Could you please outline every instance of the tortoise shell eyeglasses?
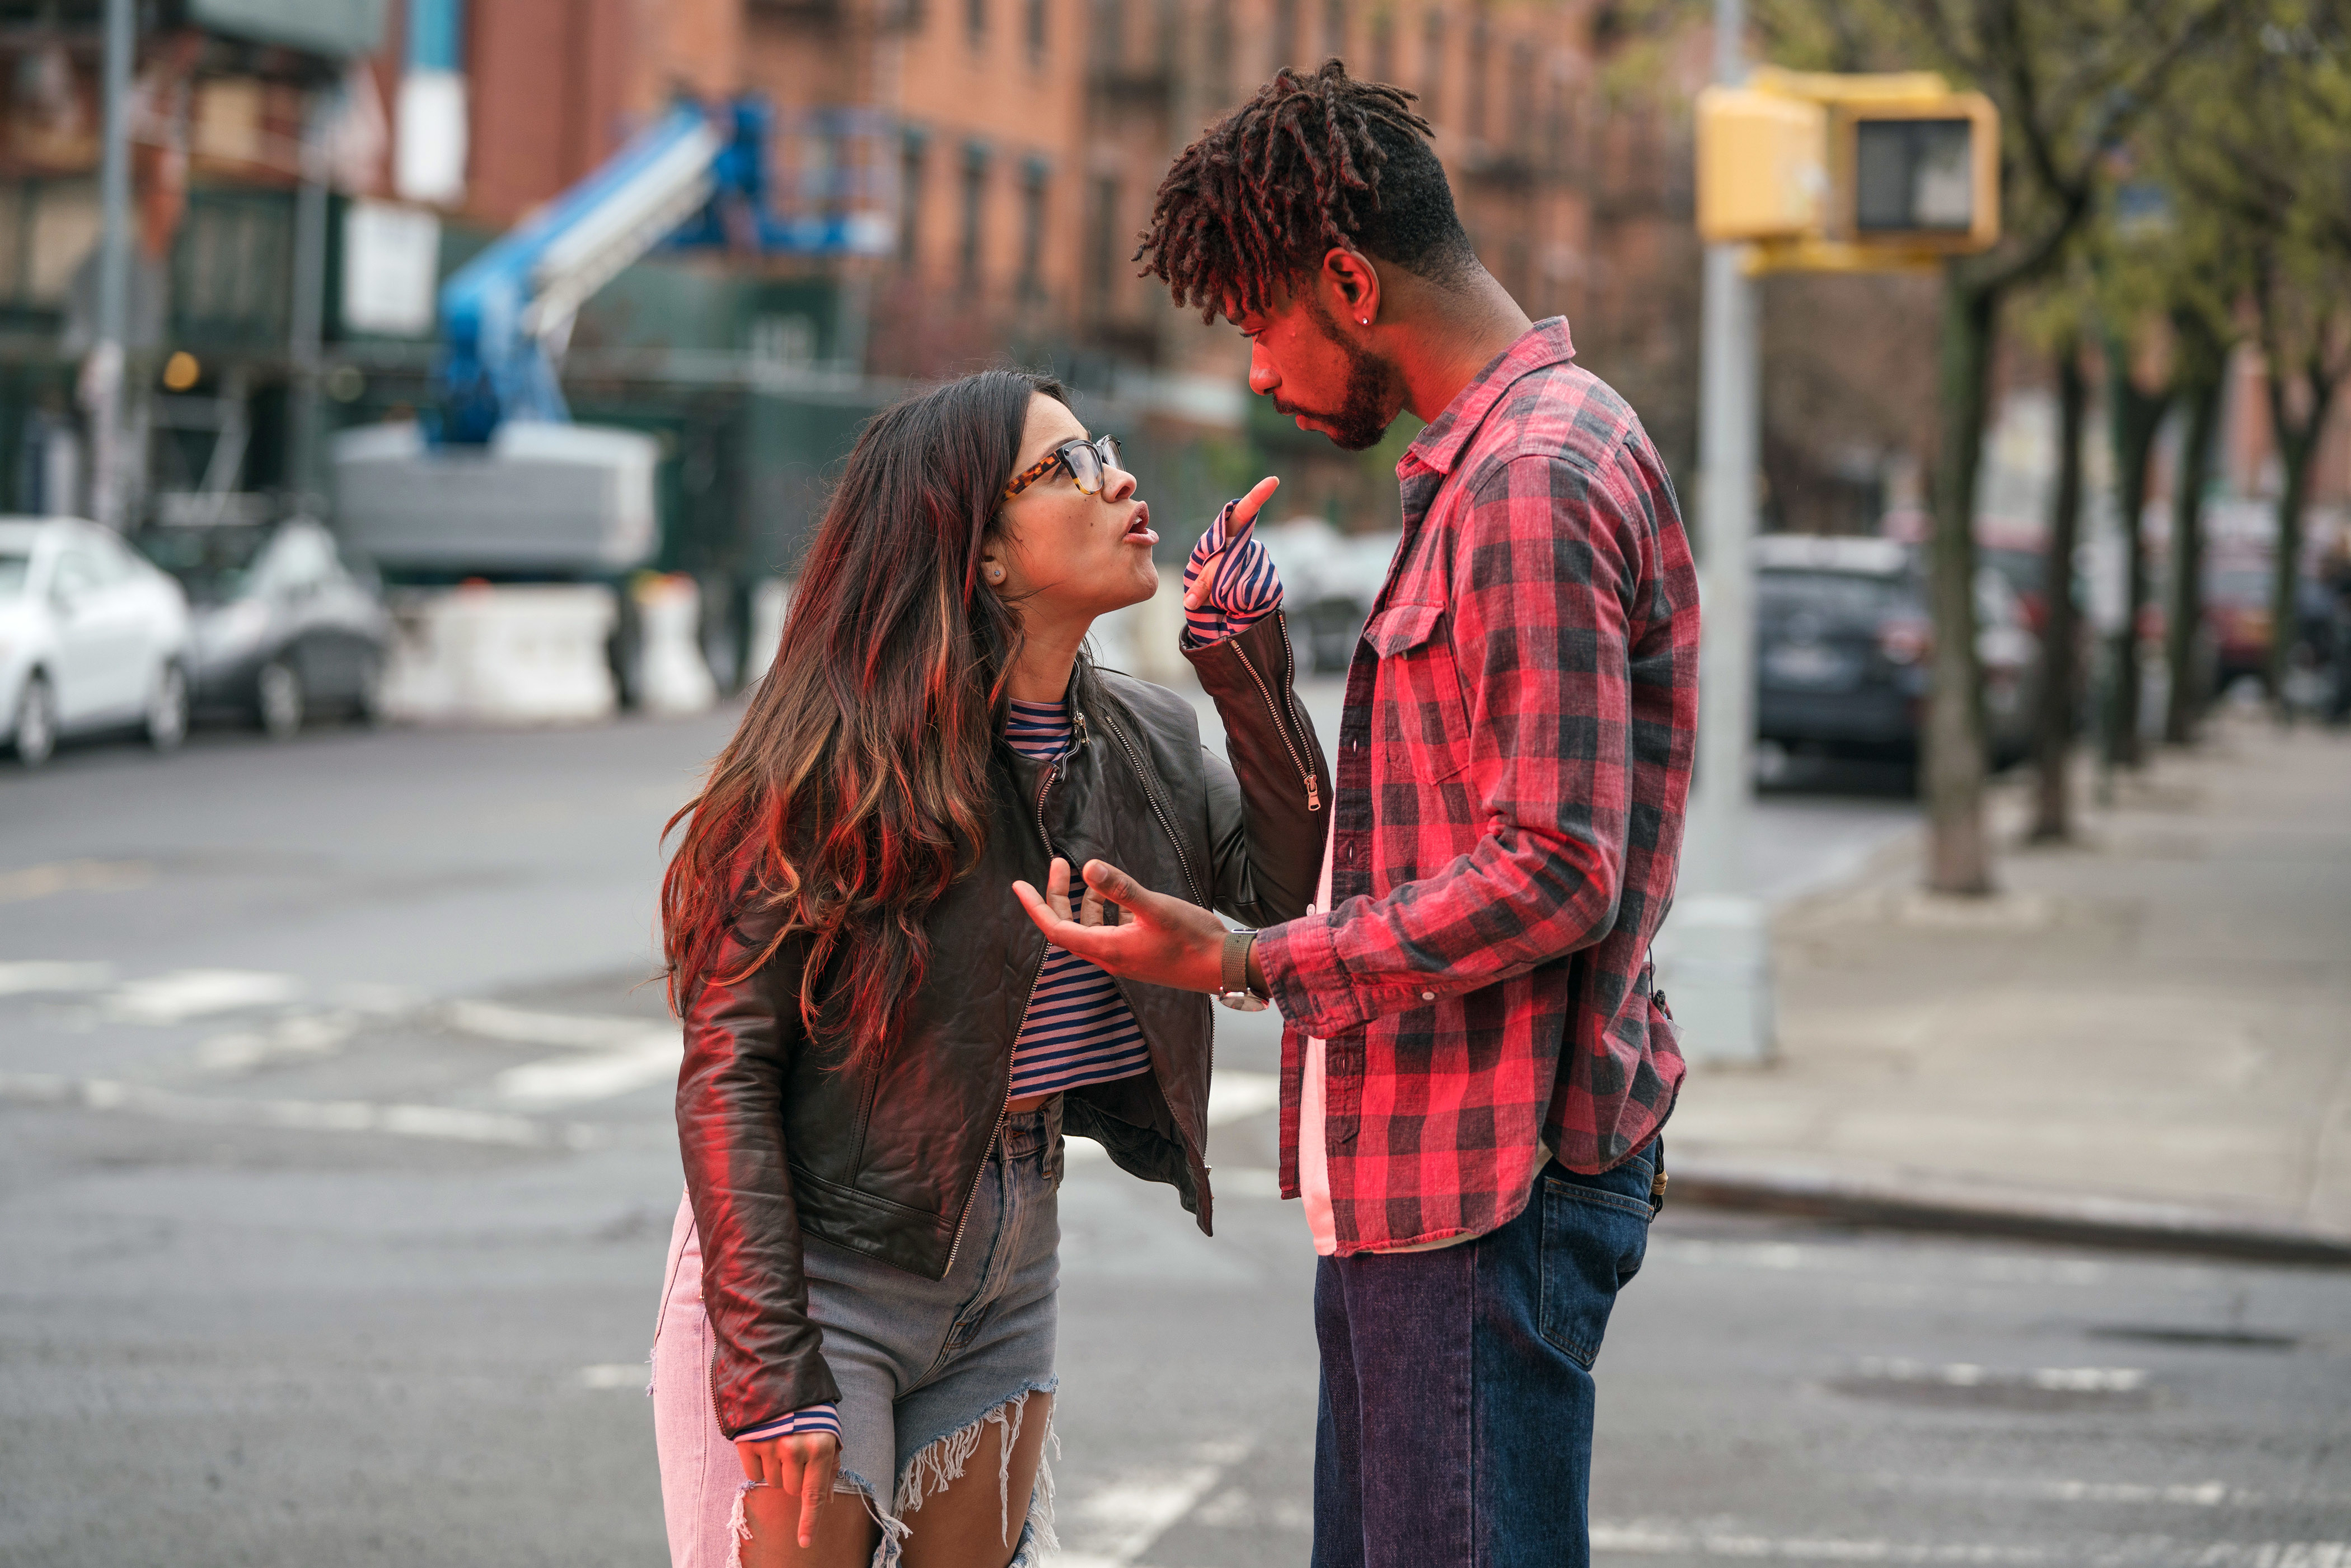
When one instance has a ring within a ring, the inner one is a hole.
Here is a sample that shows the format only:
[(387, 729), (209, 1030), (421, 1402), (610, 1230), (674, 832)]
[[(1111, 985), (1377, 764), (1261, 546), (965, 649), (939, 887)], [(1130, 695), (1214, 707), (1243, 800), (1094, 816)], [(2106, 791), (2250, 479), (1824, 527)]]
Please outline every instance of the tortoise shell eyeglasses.
[(1092, 440), (1074, 439), (1063, 443), (1035, 464), (1013, 477), (1002, 492), (1002, 498), (1008, 501), (1058, 467), (1066, 467), (1081, 494), (1096, 495), (1103, 488), (1110, 469), (1120, 466), (1120, 446), (1115, 437), (1107, 434)]

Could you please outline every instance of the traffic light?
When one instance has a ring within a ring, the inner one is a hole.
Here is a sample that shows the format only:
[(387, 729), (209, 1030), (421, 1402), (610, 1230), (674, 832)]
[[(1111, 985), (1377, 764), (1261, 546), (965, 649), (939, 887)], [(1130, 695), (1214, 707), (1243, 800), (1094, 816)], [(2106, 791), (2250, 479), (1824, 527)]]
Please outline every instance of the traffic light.
[(1980, 93), (1953, 93), (1932, 73), (1845, 76), (1762, 69), (1742, 88), (1712, 87), (1700, 93), (1698, 110), (1698, 227), (1706, 241), (1750, 243), (1750, 270), (1877, 270), (1930, 265), (1943, 256), (1988, 249), (2000, 238), (1998, 112)]

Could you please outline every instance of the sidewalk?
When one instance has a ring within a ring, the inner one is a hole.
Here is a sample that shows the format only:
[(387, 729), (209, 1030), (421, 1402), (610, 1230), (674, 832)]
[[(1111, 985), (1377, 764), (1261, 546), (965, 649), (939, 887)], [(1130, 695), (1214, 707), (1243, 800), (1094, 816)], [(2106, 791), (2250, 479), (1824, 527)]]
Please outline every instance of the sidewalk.
[(1771, 1066), (1694, 1068), (1669, 1132), (1677, 1197), (1833, 1216), (2351, 1263), (2351, 739), (2226, 715), (2195, 753), (2159, 755), (2142, 776), (2119, 779), (2111, 809), (2083, 803), (2076, 847), (2022, 847), (2022, 783), (2003, 787), (1996, 803), (2001, 894), (1983, 901), (1933, 900), (1918, 893), (1916, 838), (1882, 851), (1856, 881), (1783, 905), (1776, 917), (1781, 1056)]

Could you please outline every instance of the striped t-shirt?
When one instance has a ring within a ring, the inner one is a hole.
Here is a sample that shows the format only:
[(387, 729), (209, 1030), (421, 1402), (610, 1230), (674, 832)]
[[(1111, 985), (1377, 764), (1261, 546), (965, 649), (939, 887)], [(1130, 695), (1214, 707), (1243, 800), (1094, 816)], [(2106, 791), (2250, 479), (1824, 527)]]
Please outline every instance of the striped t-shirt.
[[(1141, 1029), (1109, 973), (1088, 961), (1050, 945), (1013, 1050), (1010, 1097), (1015, 1099), (1056, 1092), (1130, 1077), (1149, 1071), (1150, 1061)], [(1039, 761), (1054, 762), (1067, 752), (1072, 729), (1066, 706), (1011, 700), (1007, 742), (1024, 756)], [(1081, 893), (1072, 866), (1072, 895)]]
[[(1009, 1100), (1050, 1093), (1129, 1077), (1149, 1071), (1150, 1062), (1140, 1027), (1107, 971), (1050, 945), (1021, 1028), (1014, 1042)], [(1065, 706), (1011, 700), (1007, 742), (1023, 755), (1040, 761), (1055, 762), (1067, 752), (1073, 729)], [(810, 1433), (841, 1434), (836, 1406), (825, 1404), (802, 1408), (768, 1424), (737, 1434), (737, 1442)]]

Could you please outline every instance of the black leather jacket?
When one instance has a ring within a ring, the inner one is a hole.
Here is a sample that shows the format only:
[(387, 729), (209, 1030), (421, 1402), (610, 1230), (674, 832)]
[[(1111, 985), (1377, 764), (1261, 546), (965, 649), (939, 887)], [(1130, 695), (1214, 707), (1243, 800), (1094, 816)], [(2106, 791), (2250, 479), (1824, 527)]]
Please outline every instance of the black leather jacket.
[[(1203, 748), (1191, 703), (1162, 687), (1081, 665), (1071, 685), (1079, 720), (1071, 751), (1059, 765), (1031, 761), (998, 744), (996, 810), (980, 862), (929, 914), (932, 956), (904, 1033), (875, 1068), (847, 1069), (807, 1040), (796, 1001), (805, 944), (795, 939), (741, 984), (705, 981), (688, 1000), (676, 1112), (686, 1178), (700, 1237), (705, 1299), (716, 1345), (710, 1378), (718, 1422), (728, 1436), (839, 1396), (808, 1312), (801, 1245), (804, 1233), (928, 1278), (944, 1278), (1008, 1098), (1010, 1055), (1047, 944), (1010, 892), (1016, 878), (1043, 887), (1050, 856), (1106, 859), (1149, 886), (1262, 926), (1299, 916), (1314, 894), (1332, 795), (1327, 761), (1291, 686), (1291, 653), (1279, 615), (1228, 641), (1187, 653), (1227, 727), (1230, 765)], [(1065, 1094), (1064, 1132), (1094, 1138), (1129, 1173), (1173, 1185), (1206, 1232), (1213, 1216), (1204, 1151), (1212, 1030), (1208, 996), (1119, 981), (1150, 1048), (1152, 1073)], [(774, 914), (740, 916), (712, 973), (727, 974), (774, 933)]]

